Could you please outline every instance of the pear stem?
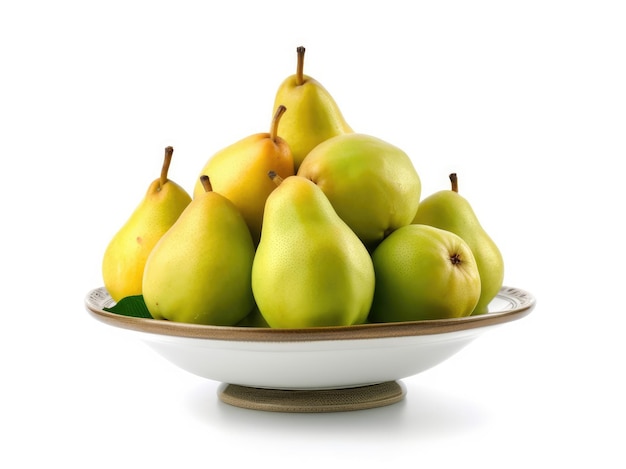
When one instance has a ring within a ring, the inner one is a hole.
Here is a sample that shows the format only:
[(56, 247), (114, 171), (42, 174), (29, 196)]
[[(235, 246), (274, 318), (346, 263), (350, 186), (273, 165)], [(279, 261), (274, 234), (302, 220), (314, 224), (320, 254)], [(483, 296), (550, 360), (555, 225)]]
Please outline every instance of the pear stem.
[(280, 119), (286, 110), (286, 107), (283, 105), (279, 105), (272, 120), (272, 123), (270, 131), (270, 137), (272, 141), (276, 142), (278, 135), (278, 126)]
[(297, 49), (297, 62), (296, 81), (296, 85), (299, 86), (304, 83), (304, 72), (303, 74), (304, 66), (304, 61), (305, 47), (299, 46)]
[(200, 180), (205, 191), (206, 192), (210, 192), (213, 190), (212, 187), (209, 176), (205, 175), (201, 175), (200, 178)]
[(451, 183), (451, 190), (458, 193), (458, 183), (457, 174), (455, 173), (451, 173), (449, 176)]
[(276, 171), (270, 170), (268, 173), (269, 178), (278, 186), (283, 180), (284, 179), (275, 172)]
[(173, 154), (173, 147), (168, 145), (165, 149), (164, 161), (163, 164), (160, 177), (160, 187), (164, 185), (168, 180), (168, 173)]

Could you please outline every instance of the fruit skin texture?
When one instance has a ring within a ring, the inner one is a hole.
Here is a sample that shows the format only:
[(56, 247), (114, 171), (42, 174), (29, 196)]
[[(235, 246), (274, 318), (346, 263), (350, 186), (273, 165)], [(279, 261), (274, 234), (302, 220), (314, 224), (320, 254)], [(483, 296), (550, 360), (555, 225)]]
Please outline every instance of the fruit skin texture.
[(351, 228), (369, 249), (373, 249), (385, 236), (400, 227), (411, 223), (417, 210), (421, 193), (421, 180), (411, 160), (406, 153), (397, 147), (370, 135), (354, 133), (333, 137), (320, 144), (308, 154), (296, 173), (315, 182), (323, 190), (338, 214)]
[[(221, 194), (230, 200), (241, 212), (249, 228), (255, 244), (259, 242), (266, 197), (276, 188), (275, 183), (267, 177), (268, 171), (273, 170), (283, 178), (293, 175), (295, 171), (293, 157), (290, 148), (283, 139), (270, 133), (257, 133), (244, 138), (218, 151), (207, 161), (201, 172), (209, 176), (214, 191)], [(194, 188), (194, 198), (203, 193), (204, 189), (198, 179)]]
[(189, 323), (219, 325), (234, 325), (252, 311), (254, 304), (251, 287), (251, 271), (254, 254), (254, 247), (250, 233), (242, 216), (230, 201), (216, 192), (207, 191), (194, 199), (155, 247), (146, 263), (143, 280), (143, 293), (146, 306), (154, 318)]
[[(292, 151), (296, 170), (307, 154), (318, 144), (336, 135), (354, 132), (344, 118), (337, 104), (329, 92), (315, 79), (307, 75), (302, 74), (299, 78), (297, 73), (286, 78), (280, 85), (275, 95), (274, 108), (283, 104), (289, 110), (281, 120), (281, 137), (286, 140)], [(305, 52), (298, 47), (299, 60), (303, 60), (299, 55)]]
[(164, 184), (157, 178), (150, 185), (143, 199), (125, 223), (113, 237), (105, 250), (102, 263), (102, 275), (106, 289), (114, 300), (118, 301), (125, 297), (142, 294), (142, 280), (145, 263), (151, 251), (162, 236), (175, 222), (183, 211), (191, 201), (191, 196), (180, 186), (169, 179)]
[(406, 225), (385, 238), (371, 255), (376, 275), (376, 290), (369, 318), (371, 322), (391, 322), (451, 318), (469, 316), (474, 309), (480, 295), (481, 286), (479, 273), (472, 253), (469, 247), (459, 236), (447, 231), (425, 225)]
[(504, 262), (501, 252), (495, 243), (482, 227), (473, 209), (468, 201), (455, 190), (442, 190), (431, 195), (421, 201), (413, 223), (426, 224), (453, 232), (459, 236), (470, 246), (475, 258), (481, 278), (482, 289), (480, 299), (472, 314), (483, 314), (488, 312), (488, 305), (502, 287), (504, 275)]
[(321, 190), (309, 180), (294, 175), (283, 180), (274, 192), (268, 197), (264, 219), (264, 227), (252, 268), (252, 286), (257, 305), (271, 328), (296, 328), (322, 326), (336, 326), (360, 324), (366, 320), (373, 296), (375, 282), (373, 265), (369, 254), (358, 238), (338, 216)]

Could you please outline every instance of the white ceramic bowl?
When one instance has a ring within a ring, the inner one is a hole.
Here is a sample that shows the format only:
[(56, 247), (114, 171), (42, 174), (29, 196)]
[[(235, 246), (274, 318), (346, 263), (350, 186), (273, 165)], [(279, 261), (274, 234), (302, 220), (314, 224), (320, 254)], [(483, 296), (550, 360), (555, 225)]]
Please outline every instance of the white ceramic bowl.
[[(86, 310), (95, 318), (109, 325), (130, 331), (169, 361), (187, 371), (205, 378), (233, 385), (231, 391), (240, 387), (273, 390), (334, 390), (350, 388), (361, 388), (384, 383), (392, 383), (431, 368), (452, 356), (481, 334), (502, 324), (519, 319), (531, 312), (535, 305), (535, 299), (530, 293), (517, 288), (503, 287), (484, 315), (453, 319), (299, 329), (278, 329), (247, 327), (206, 326), (124, 316), (103, 310), (116, 304), (103, 287), (88, 292), (85, 301)], [(222, 388), (221, 400), (235, 399), (231, 404), (247, 407), (259, 408), (259, 395), (234, 397), (225, 395)], [(399, 387), (391, 391), (393, 403), (403, 397), (404, 391)], [(349, 395), (347, 404), (355, 401), (353, 393)], [(356, 408), (377, 406), (371, 402)], [(384, 399), (377, 404), (391, 403)]]

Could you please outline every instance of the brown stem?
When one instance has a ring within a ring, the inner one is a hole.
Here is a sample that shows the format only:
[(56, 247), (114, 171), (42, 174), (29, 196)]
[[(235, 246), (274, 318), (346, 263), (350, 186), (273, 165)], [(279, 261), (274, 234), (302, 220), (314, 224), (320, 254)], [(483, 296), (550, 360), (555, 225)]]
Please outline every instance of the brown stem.
[(451, 183), (451, 190), (458, 193), (458, 183), (457, 174), (455, 173), (451, 173), (449, 176)]
[(296, 85), (299, 86), (304, 83), (304, 72), (303, 74), (304, 66), (304, 61), (305, 47), (299, 46), (297, 49), (297, 62), (296, 81)]
[(272, 123), (270, 131), (270, 137), (272, 141), (275, 141), (278, 136), (278, 126), (280, 119), (286, 110), (286, 107), (283, 105), (279, 105), (272, 120)]
[(213, 190), (212, 187), (209, 176), (205, 175), (201, 175), (200, 178), (200, 180), (205, 191), (206, 192), (210, 192)]
[(275, 172), (276, 171), (270, 170), (268, 173), (269, 178), (278, 186), (283, 180), (284, 179)]
[(167, 182), (168, 178), (167, 178), (170, 165), (173, 154), (173, 147), (168, 145), (165, 149), (164, 161), (163, 164), (160, 177), (160, 187), (164, 185)]

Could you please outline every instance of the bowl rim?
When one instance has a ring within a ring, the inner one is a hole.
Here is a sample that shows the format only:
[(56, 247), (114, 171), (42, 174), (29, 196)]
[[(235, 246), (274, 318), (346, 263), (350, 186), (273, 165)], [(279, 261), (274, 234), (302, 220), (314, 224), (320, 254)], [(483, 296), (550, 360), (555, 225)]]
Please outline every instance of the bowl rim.
[(381, 323), (371, 323), (348, 326), (341, 326), (281, 329), (264, 327), (199, 325), (186, 323), (125, 316), (102, 309), (115, 304), (104, 287), (100, 287), (90, 290), (85, 297), (84, 303), (87, 311), (96, 319), (106, 324), (124, 329), (165, 336), (243, 342), (292, 342), (334, 340), (349, 340), (431, 335), (468, 330), (501, 324), (517, 320), (529, 314), (536, 305), (536, 298), (528, 291), (515, 287), (503, 286), (497, 296), (502, 297), (515, 305), (510, 309), (490, 312), (480, 315), (457, 318)]

